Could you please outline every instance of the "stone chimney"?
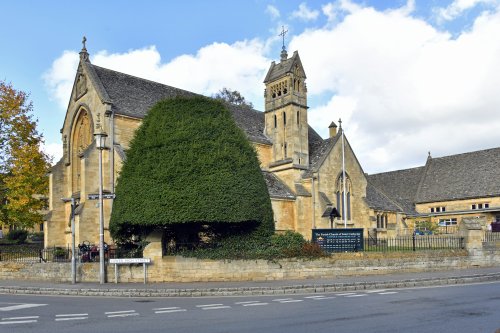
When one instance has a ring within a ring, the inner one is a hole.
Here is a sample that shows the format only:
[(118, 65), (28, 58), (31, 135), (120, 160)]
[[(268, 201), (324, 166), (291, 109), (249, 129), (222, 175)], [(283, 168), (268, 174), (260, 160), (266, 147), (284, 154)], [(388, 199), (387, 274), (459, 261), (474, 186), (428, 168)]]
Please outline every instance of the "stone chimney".
[(329, 126), (329, 137), (331, 138), (336, 136), (337, 134), (337, 125), (332, 121), (330, 125)]

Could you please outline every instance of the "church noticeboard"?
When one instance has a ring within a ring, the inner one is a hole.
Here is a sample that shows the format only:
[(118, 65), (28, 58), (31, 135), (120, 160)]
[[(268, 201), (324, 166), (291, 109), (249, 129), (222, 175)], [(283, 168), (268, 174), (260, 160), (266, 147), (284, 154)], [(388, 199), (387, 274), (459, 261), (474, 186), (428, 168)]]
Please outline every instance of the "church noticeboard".
[(321, 248), (327, 252), (355, 252), (363, 250), (363, 228), (338, 228), (334, 229), (316, 229), (312, 230), (312, 241), (318, 244)]

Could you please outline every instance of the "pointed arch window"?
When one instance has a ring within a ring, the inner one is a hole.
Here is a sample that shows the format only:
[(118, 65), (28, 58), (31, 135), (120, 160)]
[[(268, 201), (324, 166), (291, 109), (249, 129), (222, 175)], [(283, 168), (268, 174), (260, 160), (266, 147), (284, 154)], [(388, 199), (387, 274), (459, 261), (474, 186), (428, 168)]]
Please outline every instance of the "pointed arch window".
[(92, 130), (92, 126), (90, 116), (87, 110), (81, 109), (73, 125), (71, 145), (72, 183), (72, 192), (76, 192), (80, 191), (81, 179), (81, 165), (80, 158), (82, 157), (85, 150), (91, 144), (93, 139)]
[(336, 186), (336, 199), (337, 209), (342, 215), (343, 220), (345, 215), (348, 221), (352, 219), (351, 212), (351, 193), (352, 185), (350, 179), (346, 173), (345, 192), (346, 190), (344, 197), (344, 183), (343, 178), (341, 173), (337, 179)]
[(277, 117), (278, 116), (274, 115), (274, 128), (277, 128)]
[(286, 127), (286, 112), (283, 112), (283, 122)]

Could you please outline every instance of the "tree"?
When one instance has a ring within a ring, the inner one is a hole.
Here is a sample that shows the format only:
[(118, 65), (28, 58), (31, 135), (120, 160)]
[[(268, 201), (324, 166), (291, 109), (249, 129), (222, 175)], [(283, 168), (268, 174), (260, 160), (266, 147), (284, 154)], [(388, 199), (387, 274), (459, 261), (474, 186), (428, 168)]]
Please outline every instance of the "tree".
[(256, 154), (241, 129), (237, 127), (228, 109), (219, 101), (203, 97), (179, 97), (159, 102), (150, 110), (132, 140), (118, 180), (110, 223), (111, 234), (116, 239), (155, 229), (173, 230), (179, 234), (196, 236), (202, 227), (211, 226), (213, 230), (230, 229), (240, 232), (239, 226), (246, 226), (248, 233), (256, 237), (269, 237), (274, 231), (271, 202)]
[(11, 84), (0, 81), (0, 202), (1, 206), (0, 213), (0, 223), (4, 225), (15, 226), (23, 228), (29, 228), (42, 222), (42, 216), (40, 212), (45, 206), (45, 202), (39, 198), (47, 193), (48, 185), (47, 173), (50, 160), (48, 156), (41, 151), (41, 146), (43, 138), (36, 128), (37, 123), (32, 116), (33, 107), (32, 102), (28, 100), (28, 96), (25, 92), (15, 90)]
[(231, 90), (227, 88), (223, 87), (219, 92), (212, 96), (214, 97), (214, 98), (231, 104), (249, 107), (249, 108), (253, 108), (253, 104), (245, 99), (246, 98), (242, 96), (240, 92)]

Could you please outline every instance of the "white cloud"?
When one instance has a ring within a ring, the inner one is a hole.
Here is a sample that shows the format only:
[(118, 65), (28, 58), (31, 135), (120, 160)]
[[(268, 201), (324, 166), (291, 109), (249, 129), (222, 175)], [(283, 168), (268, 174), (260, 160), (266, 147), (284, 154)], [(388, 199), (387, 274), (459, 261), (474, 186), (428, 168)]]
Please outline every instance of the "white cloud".
[[(364, 169), (370, 173), (424, 164), (429, 150), (434, 157), (497, 146), (500, 141), (500, 118), (497, 114), (500, 109), (500, 38), (500, 14), (498, 10), (484, 11), (465, 31), (452, 34), (436, 28), (422, 19), (413, 16), (414, 2), (410, 0), (400, 8), (382, 11), (341, 0), (321, 7), (324, 15), (330, 20), (324, 27), (305, 30), (291, 39), (289, 51), (298, 50), (306, 70), (310, 105), (309, 122), (323, 137), (327, 137), (329, 124), (342, 118), (344, 129)], [(194, 54), (185, 54), (169, 60), (162, 60), (158, 50), (153, 46), (121, 53), (97, 52), (91, 59), (95, 64), (207, 95), (213, 94), (224, 86), (239, 91), (262, 110), (263, 79), (272, 59), (266, 56), (278, 35), (274, 33), (266, 40), (244, 40), (232, 44), (215, 43), (202, 47)], [(78, 53), (65, 51), (44, 77), (53, 97), (65, 108), (74, 78)]]
[(44, 143), (41, 148), (48, 155), (52, 158), (52, 164), (56, 163), (61, 159), (63, 155), (63, 151), (62, 144), (58, 143), (50, 143), (48, 144)]
[(330, 95), (330, 99), (309, 110), (310, 124), (326, 138), (330, 122), (342, 117), (347, 134), (365, 170), (369, 172), (408, 167), (424, 163), (428, 150), (438, 156), (497, 146), (500, 141), (500, 119), (497, 115), (500, 105), (500, 96), (497, 91), (500, 81), (500, 19), (500, 13), (484, 13), (476, 19), (472, 27), (454, 38), (448, 33), (439, 31), (424, 21), (411, 16), (411, 11), (405, 8), (379, 12), (372, 8), (357, 8), (332, 27), (306, 31), (294, 37), (290, 44), (290, 50), (299, 50), (308, 78), (309, 100)]
[(500, 1), (496, 0), (455, 0), (445, 8), (435, 8), (434, 11), (436, 12), (438, 20), (450, 21), (460, 16), (465, 12), (481, 4), (486, 5), (498, 5)]
[(277, 19), (281, 16), (280, 12), (278, 8), (272, 5), (268, 5), (266, 8), (266, 13), (270, 15), (272, 20)]
[(76, 70), (78, 66), (79, 56), (77, 52), (71, 51), (64, 51), (62, 55), (53, 62), (51, 68), (44, 73), (42, 77), (49, 92), (51, 99), (56, 101), (63, 111), (68, 105), (71, 91), (75, 77)]
[(292, 11), (291, 17), (293, 18), (297, 18), (304, 21), (310, 21), (315, 20), (317, 19), (319, 15), (319, 11), (317, 10), (312, 10), (307, 6), (308, 5), (304, 2), (299, 5), (299, 9), (293, 12)]
[[(202, 48), (194, 55), (182, 55), (173, 59), (169, 62), (163, 63), (160, 55), (155, 46), (151, 46), (122, 53), (110, 53), (104, 50), (97, 52), (95, 56), (91, 56), (91, 62), (96, 65), (181, 88), (206, 95), (212, 95), (224, 87), (239, 91), (250, 100), (257, 100), (256, 105), (262, 104), (261, 98), (263, 89), (261, 82), (270, 63), (263, 55), (267, 45), (258, 40), (236, 42), (230, 45), (225, 43), (213, 43)], [(67, 107), (79, 58), (76, 52), (65, 51), (62, 55), (54, 61), (52, 67), (44, 75), (44, 79), (51, 95), (56, 100), (63, 110)]]

